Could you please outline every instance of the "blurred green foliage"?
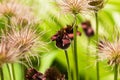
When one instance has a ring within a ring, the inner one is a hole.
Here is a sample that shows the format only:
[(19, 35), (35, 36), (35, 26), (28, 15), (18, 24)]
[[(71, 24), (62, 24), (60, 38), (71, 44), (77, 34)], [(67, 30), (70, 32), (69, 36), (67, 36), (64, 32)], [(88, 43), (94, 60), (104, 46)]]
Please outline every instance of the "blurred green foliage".
[[(40, 20), (40, 24), (37, 28), (41, 31), (45, 31), (46, 32), (42, 38), (42, 40), (48, 42), (47, 47), (49, 50), (50, 51), (40, 54), (40, 63), (39, 67), (33, 66), (41, 72), (43, 72), (48, 68), (51, 66), (55, 66), (64, 74), (66, 74), (67, 73), (66, 68), (66, 61), (64, 53), (65, 52), (61, 50), (56, 47), (54, 42), (51, 42), (51, 36), (55, 34), (61, 27), (65, 27), (65, 25), (70, 24), (72, 24), (73, 20), (73, 16), (69, 15), (64, 16), (63, 14), (59, 14), (56, 9), (55, 6), (52, 5), (52, 0), (21, 0), (22, 3), (31, 7), (32, 7), (35, 13), (35, 17), (39, 20)], [(115, 26), (120, 27), (120, 0), (108, 0), (108, 2), (106, 3), (104, 8), (100, 11), (99, 12), (99, 23), (100, 28), (99, 31), (99, 35), (100, 37), (105, 36), (109, 38), (112, 38), (112, 33), (113, 35), (114, 30), (113, 30)], [(79, 56), (78, 54), (79, 64), (79, 73), (81, 80), (85, 80), (86, 74), (86, 72), (90, 79), (88, 80), (96, 80), (96, 73), (95, 64), (96, 62), (95, 57), (95, 53), (94, 48), (90, 48), (89, 51), (89, 56), (87, 56), (88, 52), (87, 50), (88, 44), (88, 40), (81, 28), (81, 25), (79, 25), (79, 29), (82, 33), (82, 36), (80, 36), (79, 35), (77, 45), (78, 43), (78, 50)], [(113, 71), (112, 67), (108, 66), (107, 61), (100, 61), (100, 76), (101, 80), (113, 80)], [(83, 21), (87, 19), (91, 20), (92, 24), (92, 26), (94, 29), (95, 31), (95, 21), (94, 14), (88, 15), (87, 14), (87, 13), (83, 15), (79, 15), (77, 19), (77, 24), (79, 24)], [(15, 70), (16, 80), (23, 80), (22, 78), (22, 74), (21, 67), (19, 64), (15, 63)], [(73, 70), (73, 59), (72, 61), (73, 56), (71, 48), (71, 46), (68, 50), (70, 60), (70, 64)], [(7, 69), (6, 70), (6, 65), (4, 65), (4, 76), (5, 80), (9, 80), (9, 77)], [(93, 36), (90, 40), (90, 45), (88, 45), (93, 47), (95, 45), (95, 41)], [(2, 18), (0, 20), (0, 28), (3, 28), (4, 24), (3, 24), (4, 22)], [(33, 63), (35, 63), (34, 61)]]

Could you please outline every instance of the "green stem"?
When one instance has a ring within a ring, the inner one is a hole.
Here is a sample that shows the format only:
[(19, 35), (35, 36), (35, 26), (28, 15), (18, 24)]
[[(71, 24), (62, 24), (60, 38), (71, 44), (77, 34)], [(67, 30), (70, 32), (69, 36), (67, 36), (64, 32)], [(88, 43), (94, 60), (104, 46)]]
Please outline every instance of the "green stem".
[[(99, 38), (98, 31), (99, 28), (98, 23), (98, 14), (99, 13), (95, 12), (96, 24), (96, 47), (98, 47), (98, 42)], [(97, 80), (101, 80), (100, 79), (99, 75), (100, 77), (99, 72), (99, 68), (98, 55), (98, 51), (96, 51), (97, 56), (96, 57), (97, 63), (96, 61), (96, 66), (97, 76)]]
[[(73, 41), (71, 43), (71, 47), (72, 55), (74, 56), (74, 52)], [(74, 79), (75, 75), (74, 76), (75, 70), (76, 69), (72, 69), (71, 74), (72, 79)], [(74, 61), (74, 57), (73, 58)]]
[(68, 80), (72, 80), (71, 76), (71, 72), (70, 67), (68, 54), (67, 50), (64, 50), (66, 58), (67, 64), (68, 76)]
[(11, 22), (10, 17), (7, 17), (8, 21), (8, 26), (11, 26)]
[(78, 77), (78, 65), (77, 52), (77, 31), (76, 22), (76, 18), (77, 18), (75, 14), (75, 18), (73, 26), (74, 39), (73, 43), (74, 41), (74, 47), (73, 45), (74, 51), (74, 57), (75, 69), (75, 76), (76, 74), (75, 80), (79, 80)]
[(3, 68), (1, 66), (0, 70), (1, 74), (1, 80), (4, 80)]
[(10, 64), (12, 65), (12, 70), (13, 80), (17, 80), (15, 78), (15, 75), (14, 64)]
[(9, 64), (6, 64), (6, 66), (7, 66), (10, 79), (11, 80), (12, 80), (12, 76), (10, 70)]
[(118, 64), (115, 64), (114, 69), (114, 80), (118, 80)]
[[(25, 71), (26, 67), (22, 64), (19, 64), (21, 65), (21, 69), (23, 80), (25, 80)], [(23, 63), (23, 60), (20, 61)]]
[(6, 30), (4, 32), (6, 36), (8, 31), (9, 31), (11, 23), (10, 19), (7, 15), (6, 17), (7, 21), (7, 24), (6, 24), (4, 29)]
[[(86, 58), (87, 62), (87, 65), (91, 65), (89, 63), (89, 50), (90, 38), (88, 37), (87, 50), (87, 54), (86, 52), (87, 56), (87, 60)], [(89, 80), (89, 76), (88, 71), (90, 70), (86, 69), (86, 73), (85, 80)]]
[(90, 38), (88, 38), (87, 47), (87, 56), (89, 59), (89, 48), (90, 42)]

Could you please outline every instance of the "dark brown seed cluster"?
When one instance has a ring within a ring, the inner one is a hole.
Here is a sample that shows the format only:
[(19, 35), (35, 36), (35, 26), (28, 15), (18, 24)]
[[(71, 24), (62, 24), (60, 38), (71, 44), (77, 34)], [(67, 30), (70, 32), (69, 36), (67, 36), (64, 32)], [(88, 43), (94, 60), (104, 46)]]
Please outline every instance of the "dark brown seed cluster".
[(45, 72), (45, 76), (47, 80), (65, 80), (65, 76), (60, 73), (55, 67), (52, 67), (50, 68)]
[(96, 11), (98, 11), (104, 7), (104, 0), (93, 0), (89, 2), (88, 5), (90, 6), (89, 9)]
[(33, 68), (28, 69), (26, 75), (26, 80), (65, 80), (65, 76), (60, 73), (55, 67), (50, 67), (52, 68), (47, 69), (45, 73), (43, 74), (39, 72)]
[(100, 0), (95, 0), (97, 1), (92, 1), (88, 3), (88, 4), (92, 6), (96, 6), (102, 3), (104, 1)]
[(43, 74), (39, 72), (33, 68), (31, 68), (27, 70), (26, 77), (27, 80), (43, 80)]
[[(71, 42), (72, 39), (73, 41), (74, 36), (73, 31), (73, 27), (71, 25), (67, 25), (67, 27), (60, 29), (56, 34), (52, 36), (51, 40), (54, 41), (56, 41), (56, 46), (59, 48), (63, 49), (67, 49), (69, 46)], [(81, 35), (82, 34), (78, 31), (77, 30), (77, 35)]]
[(94, 36), (94, 32), (91, 26), (91, 25), (90, 21), (86, 21), (81, 24), (82, 26), (82, 28), (87, 37), (89, 37)]

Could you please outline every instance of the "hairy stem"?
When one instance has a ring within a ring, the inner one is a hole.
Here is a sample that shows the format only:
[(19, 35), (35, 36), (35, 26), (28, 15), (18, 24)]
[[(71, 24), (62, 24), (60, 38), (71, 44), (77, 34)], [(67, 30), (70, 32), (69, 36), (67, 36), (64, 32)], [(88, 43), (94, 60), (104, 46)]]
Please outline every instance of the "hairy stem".
[[(89, 50), (90, 38), (88, 37), (87, 50), (87, 54), (86, 52), (87, 56), (87, 65), (90, 65), (89, 60)], [(89, 80), (88, 68), (87, 70), (86, 68), (86, 71), (85, 80)]]
[(6, 64), (8, 71), (10, 79), (11, 80), (12, 80), (12, 76), (10, 70), (9, 64)]
[[(96, 48), (98, 48), (98, 43), (99, 37), (98, 32), (99, 28), (98, 23), (98, 14), (99, 13), (95, 12), (96, 25)], [(100, 77), (99, 72), (99, 68), (98, 55), (98, 51), (96, 51), (97, 56), (96, 57), (97, 62), (96, 63), (96, 70), (97, 76), (97, 80), (101, 80), (100, 79), (99, 75)]]
[(79, 80), (78, 77), (78, 64), (77, 51), (77, 31), (76, 22), (76, 18), (77, 18), (75, 14), (75, 17), (73, 27), (74, 39), (73, 43), (74, 42), (73, 48), (74, 52), (74, 57), (75, 69), (75, 73), (76, 77), (75, 75), (75, 80)]
[(4, 80), (3, 68), (1, 66), (0, 70), (1, 74), (1, 80)]
[(115, 64), (114, 69), (114, 80), (118, 80), (118, 64)]
[(68, 76), (68, 80), (72, 80), (71, 76), (71, 72), (70, 67), (68, 54), (67, 50), (64, 50), (66, 58), (67, 64)]
[(12, 70), (13, 80), (17, 80), (15, 78), (15, 75), (14, 64), (11, 64), (12, 68)]
[[(23, 80), (25, 80), (25, 66), (23, 64), (19, 64), (21, 65), (21, 69)], [(20, 61), (23, 63), (23, 60)]]

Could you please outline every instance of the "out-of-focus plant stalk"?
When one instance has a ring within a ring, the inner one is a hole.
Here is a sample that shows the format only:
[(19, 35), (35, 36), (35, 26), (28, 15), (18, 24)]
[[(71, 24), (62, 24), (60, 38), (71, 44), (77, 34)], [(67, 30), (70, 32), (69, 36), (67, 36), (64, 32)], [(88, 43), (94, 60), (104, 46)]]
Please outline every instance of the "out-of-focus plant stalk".
[(15, 75), (14, 64), (11, 64), (12, 70), (13, 80), (17, 80), (15, 78)]
[[(21, 69), (23, 80), (27, 79), (25, 77), (25, 67), (22, 63), (21, 65)], [(23, 59), (21, 61), (23, 64)]]
[(1, 80), (4, 80), (3, 68), (1, 66), (0, 70), (1, 74)]
[(118, 80), (118, 64), (116, 63), (114, 67), (114, 80)]
[(8, 22), (8, 26), (12, 25), (11, 24), (11, 18), (9, 17), (7, 17)]
[(64, 50), (66, 58), (67, 64), (68, 77), (68, 80), (72, 80), (71, 76), (71, 72), (70, 67), (68, 54), (67, 50)]
[(74, 50), (73, 48), (74, 52), (74, 58), (75, 70), (75, 74), (73, 75), (76, 75), (74, 80), (79, 80), (78, 77), (78, 64), (77, 51), (77, 26), (76, 25), (77, 17), (75, 13), (74, 18), (73, 28), (74, 38), (74, 42), (73, 40), (74, 44), (73, 46)]
[(6, 64), (8, 71), (10, 79), (11, 80), (12, 80), (12, 73), (11, 75), (9, 64)]
[(5, 28), (5, 32), (4, 30), (5, 33), (6, 35), (9, 30), (9, 26), (11, 26), (11, 19), (8, 15), (6, 18), (7, 19), (7, 23)]
[[(99, 41), (99, 36), (98, 32), (99, 28), (98, 23), (98, 14), (99, 13), (95, 12), (95, 16), (96, 24), (96, 48), (98, 48), (98, 41), (99, 43), (98, 39)], [(97, 60), (96, 65), (96, 70), (97, 76), (97, 80), (100, 80), (99, 68), (98, 55), (98, 51), (96, 51), (96, 62)]]
[[(87, 65), (91, 65), (89, 63), (89, 48), (90, 42), (90, 38), (88, 36), (87, 40), (88, 38), (87, 47)], [(86, 70), (86, 73), (85, 80), (89, 80), (88, 70)]]

